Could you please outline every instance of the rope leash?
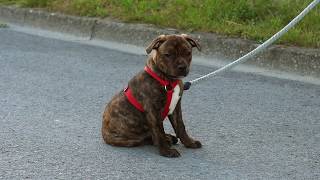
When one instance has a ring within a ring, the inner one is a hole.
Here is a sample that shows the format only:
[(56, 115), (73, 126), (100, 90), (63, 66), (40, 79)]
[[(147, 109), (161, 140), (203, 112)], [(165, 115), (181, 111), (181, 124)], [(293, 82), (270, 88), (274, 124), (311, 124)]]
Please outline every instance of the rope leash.
[(320, 1), (320, 0), (315, 0), (307, 6), (304, 10), (289, 23), (282, 29), (262, 44), (250, 52), (233, 62), (228, 64), (217, 70), (193, 80), (185, 83), (184, 86), (184, 90), (188, 90), (191, 86), (192, 85), (197, 84), (202, 81), (208, 79), (208, 78), (224, 72), (236, 66), (237, 65), (245, 62), (257, 54), (263, 51), (286, 33), (299, 22), (303, 19), (303, 17), (309, 13)]

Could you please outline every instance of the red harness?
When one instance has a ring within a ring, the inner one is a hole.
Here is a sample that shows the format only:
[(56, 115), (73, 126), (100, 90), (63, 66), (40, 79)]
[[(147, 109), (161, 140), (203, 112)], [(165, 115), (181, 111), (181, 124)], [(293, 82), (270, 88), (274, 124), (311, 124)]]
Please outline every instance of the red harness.
[[(161, 116), (164, 120), (166, 118), (169, 112), (169, 107), (171, 103), (172, 97), (174, 90), (174, 88), (178, 85), (179, 81), (180, 80), (172, 81), (168, 81), (160, 78), (156, 73), (152, 71), (152, 69), (147, 66), (144, 69), (148, 74), (160, 83), (162, 87), (164, 87), (166, 94), (167, 99), (166, 102), (163, 112), (162, 111)], [(143, 106), (135, 99), (130, 88), (128, 86), (124, 91), (125, 94), (129, 102), (137, 109), (142, 112), (144, 112)], [(170, 86), (170, 90), (167, 89), (168, 86)]]

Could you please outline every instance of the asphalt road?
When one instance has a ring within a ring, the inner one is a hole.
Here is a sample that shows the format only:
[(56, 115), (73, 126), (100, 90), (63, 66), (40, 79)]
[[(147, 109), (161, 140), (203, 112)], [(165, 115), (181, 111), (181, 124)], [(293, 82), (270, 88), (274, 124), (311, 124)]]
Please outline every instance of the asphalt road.
[[(89, 45), (35, 36), (0, 28), (0, 179), (204, 179), (320, 179), (320, 86), (313, 84), (240, 72), (229, 72), (204, 83), (186, 92), (183, 101), (183, 113), (188, 132), (203, 143), (203, 148), (194, 150), (185, 148), (180, 144), (174, 146), (182, 153), (180, 158), (172, 159), (159, 156), (157, 148), (150, 146), (131, 148), (117, 148), (104, 144), (100, 135), (101, 117), (105, 105), (111, 97), (125, 86), (130, 77), (143, 68), (146, 57)], [(192, 79), (212, 70), (214, 68), (195, 64), (188, 79)], [(166, 130), (172, 132), (169, 124), (166, 120)]]

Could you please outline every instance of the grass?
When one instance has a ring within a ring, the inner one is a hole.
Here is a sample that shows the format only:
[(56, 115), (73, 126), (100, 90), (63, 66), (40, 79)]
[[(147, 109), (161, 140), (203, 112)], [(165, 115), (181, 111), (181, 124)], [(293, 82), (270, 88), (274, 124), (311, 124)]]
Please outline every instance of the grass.
[(7, 28), (9, 26), (7, 24), (0, 22), (0, 28)]
[[(267, 39), (279, 30), (284, 26), (310, 3), (313, 0), (211, 0), (0, 0), (0, 4), (17, 4), (24, 7), (45, 8), (52, 11), (58, 11), (75, 15), (94, 17), (104, 17), (109, 16), (120, 19), (127, 22), (138, 22), (151, 23), (163, 27), (169, 27), (192, 31), (212, 32), (235, 37), (240, 37), (254, 40), (261, 42)], [(318, 5), (312, 12), (305, 17), (301, 23), (300, 23), (280, 40), (279, 43), (289, 45), (320, 48), (320, 6)]]

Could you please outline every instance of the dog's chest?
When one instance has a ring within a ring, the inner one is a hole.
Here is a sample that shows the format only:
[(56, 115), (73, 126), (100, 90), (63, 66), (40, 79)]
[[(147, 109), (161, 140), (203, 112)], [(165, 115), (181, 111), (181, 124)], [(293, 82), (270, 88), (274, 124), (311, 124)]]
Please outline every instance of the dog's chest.
[(168, 113), (169, 115), (172, 114), (180, 98), (180, 86), (178, 85), (176, 85), (173, 92), (171, 102), (169, 108), (169, 113)]

